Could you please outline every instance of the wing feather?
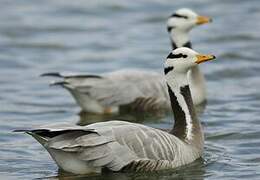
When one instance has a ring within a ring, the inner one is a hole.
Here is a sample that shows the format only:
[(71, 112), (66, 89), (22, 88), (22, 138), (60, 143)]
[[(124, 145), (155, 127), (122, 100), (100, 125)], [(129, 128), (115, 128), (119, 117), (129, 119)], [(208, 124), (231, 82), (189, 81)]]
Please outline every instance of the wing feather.
[[(106, 167), (113, 171), (118, 171), (132, 163), (133, 163), (132, 167), (137, 170), (144, 169), (159, 169), (167, 166), (175, 166), (170, 162), (176, 160), (176, 157), (185, 159), (177, 161), (183, 163), (187, 160), (179, 154), (185, 149), (187, 155), (192, 151), (189, 147), (183, 148), (186, 144), (174, 136), (166, 132), (139, 124), (120, 121), (110, 121), (108, 122), (96, 123), (85, 127), (77, 126), (69, 126), (63, 129), (58, 128), (55, 126), (52, 128), (44, 128), (49, 130), (44, 133), (48, 138), (43, 145), (47, 149), (56, 149), (55, 153), (61, 151), (68, 153), (72, 153), (77, 156), (78, 159), (85, 161), (90, 165), (94, 167)], [(35, 129), (31, 131), (35, 133), (42, 132), (42, 129)], [(52, 134), (51, 136), (46, 135), (48, 133)], [(54, 133), (58, 135), (53, 137)], [(149, 164), (146, 160), (150, 160)]]
[[(132, 70), (122, 70), (109, 73), (107, 73), (100, 76), (94, 75), (64, 75), (57, 73), (48, 73), (44, 75), (52, 75), (58, 77), (63, 77), (63, 81), (59, 81), (52, 83), (61, 85), (71, 91), (76, 91), (77, 93), (81, 93), (87, 95), (91, 98), (98, 101), (101, 105), (105, 107), (116, 106), (121, 106), (126, 105), (131, 103), (135, 106), (133, 109), (145, 110), (151, 108), (149, 107), (157, 108), (164, 104), (167, 100), (168, 96), (167, 89), (165, 88), (165, 84), (163, 75), (155, 72), (150, 71)], [(139, 103), (141, 98), (142, 100), (143, 103)], [(145, 107), (141, 108), (144, 102)], [(157, 102), (160, 105), (156, 105)]]

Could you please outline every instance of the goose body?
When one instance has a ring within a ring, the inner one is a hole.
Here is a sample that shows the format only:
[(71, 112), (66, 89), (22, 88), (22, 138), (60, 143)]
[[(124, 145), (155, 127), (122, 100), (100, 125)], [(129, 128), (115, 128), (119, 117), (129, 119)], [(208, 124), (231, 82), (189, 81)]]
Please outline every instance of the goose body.
[[(119, 113), (122, 107), (126, 107), (132, 111), (144, 112), (161, 111), (170, 111), (171, 109), (170, 103), (165, 81), (162, 74), (154, 72), (134, 69), (126, 69), (122, 70), (116, 71), (110, 73), (106, 73), (99, 76), (93, 75), (63, 75), (59, 73), (46, 73), (42, 76), (55, 76), (63, 79), (52, 84), (60, 85), (69, 91), (83, 111), (100, 114), (113, 113)], [(195, 25), (210, 22), (210, 19), (199, 15), (188, 9), (180, 9), (168, 19), (167, 25), (171, 40), (173, 49), (185, 46), (191, 48), (191, 44), (188, 37), (188, 33)], [(188, 74), (188, 79), (190, 86), (193, 100), (195, 105), (199, 105), (206, 101), (206, 90), (204, 77), (198, 67), (193, 67)]]
[(197, 118), (192, 101), (191, 95), (187, 79), (187, 70), (197, 64), (215, 58), (211, 56), (200, 55), (196, 52), (187, 48), (178, 48), (168, 56), (165, 65), (165, 70), (166, 82), (168, 90), (175, 121), (174, 125), (171, 131), (167, 132), (157, 129), (139, 124), (121, 121), (114, 121), (95, 123), (84, 127), (66, 124), (60, 125), (59, 124), (37, 128), (29, 130), (22, 130), (33, 136), (37, 141), (43, 145), (60, 168), (69, 172), (79, 174), (98, 173), (105, 168), (114, 171), (151, 171), (175, 168), (192, 162), (201, 156), (203, 152), (204, 137), (200, 122)]
[[(33, 136), (45, 147), (59, 167), (65, 171), (77, 174), (100, 173), (102, 168), (106, 167), (112, 171), (150, 171), (174, 168), (192, 162), (201, 156), (202, 150), (194, 147), (182, 141), (173, 135), (163, 131), (142, 125), (123, 121), (111, 121), (107, 122), (96, 123), (85, 127), (66, 125), (55, 127), (38, 128), (28, 132)], [(54, 134), (54, 138), (50, 136)]]
[[(156, 72), (133, 69), (123, 69), (125, 70), (120, 70), (98, 76), (84, 75), (68, 75), (56, 74), (64, 79), (61, 81), (54, 82), (53, 85), (60, 85), (68, 90), (72, 95), (76, 101), (84, 111), (100, 114), (118, 113), (123, 106), (135, 112), (145, 112), (160, 111), (169, 112), (171, 109), (169, 96), (166, 83), (163, 75)], [(203, 76), (200, 76), (200, 72), (195, 70), (199, 75), (195, 77), (192, 77), (192, 73), (189, 74), (189, 79), (192, 79), (191, 86), (192, 97), (195, 105), (202, 104), (205, 100), (205, 89), (199, 87), (204, 87), (204, 80)], [(202, 77), (203, 81), (195, 81), (197, 77)]]

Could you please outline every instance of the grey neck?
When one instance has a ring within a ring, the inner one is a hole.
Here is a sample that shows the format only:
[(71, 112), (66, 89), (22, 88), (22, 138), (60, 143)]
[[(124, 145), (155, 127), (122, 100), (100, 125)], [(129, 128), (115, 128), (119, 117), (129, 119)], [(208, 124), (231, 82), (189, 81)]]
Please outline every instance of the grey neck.
[(204, 102), (206, 98), (206, 94), (205, 81), (204, 76), (200, 70), (199, 66), (195, 66), (189, 70), (188, 75), (188, 81), (191, 89), (192, 95), (192, 97), (194, 104), (200, 104)]

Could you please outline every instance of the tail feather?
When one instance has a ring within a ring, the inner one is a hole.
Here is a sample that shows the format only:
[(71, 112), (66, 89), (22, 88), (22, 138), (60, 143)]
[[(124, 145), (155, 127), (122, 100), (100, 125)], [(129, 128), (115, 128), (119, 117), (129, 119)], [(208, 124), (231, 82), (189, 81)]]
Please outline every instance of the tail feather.
[(39, 76), (43, 77), (48, 76), (54, 77), (65, 78), (95, 78), (100, 79), (103, 77), (99, 75), (86, 74), (82, 74), (68, 75), (62, 75), (61, 73), (57, 72), (50, 72), (48, 73), (44, 73)]
[(107, 137), (98, 134), (94, 131), (90, 129), (82, 131), (81, 129), (59, 131), (55, 130), (39, 129), (33, 130), (15, 130), (15, 132), (25, 132), (33, 137), (48, 150), (53, 158), (57, 163), (59, 167), (70, 172), (80, 172), (80, 170), (74, 168), (76, 167), (69, 166), (65, 163), (62, 163), (66, 160), (73, 160), (72, 162), (80, 163), (84, 162), (84, 166), (82, 171), (87, 172), (84, 168), (88, 166), (94, 168), (100, 168), (105, 167), (113, 171), (118, 171), (122, 169), (122, 168), (136, 159), (136, 155), (132, 153), (130, 149)]
[(64, 81), (54, 81), (49, 84), (51, 86), (64, 86), (70, 84), (68, 82)]
[(30, 135), (36, 139), (40, 144), (44, 145), (48, 140), (48, 139), (37, 134), (32, 131), (34, 130), (17, 129), (19, 130), (15, 130), (12, 132), (23, 132), (29, 135)]
[(91, 78), (102, 79), (102, 76), (96, 75), (87, 74), (85, 75), (75, 75), (65, 76), (65, 78)]
[(13, 132), (27, 132), (29, 130), (21, 129), (17, 129), (15, 130), (11, 131)]
[(51, 72), (49, 73), (44, 73), (40, 75), (41, 77), (50, 76), (63, 78), (65, 76), (62, 75), (58, 72)]

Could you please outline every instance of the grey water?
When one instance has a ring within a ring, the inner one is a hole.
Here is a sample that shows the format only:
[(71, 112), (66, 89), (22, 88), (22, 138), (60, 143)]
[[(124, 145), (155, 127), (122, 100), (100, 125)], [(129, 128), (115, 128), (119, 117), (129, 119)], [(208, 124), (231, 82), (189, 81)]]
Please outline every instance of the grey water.
[[(190, 35), (194, 49), (203, 53), (211, 53), (217, 55), (217, 60), (200, 65), (207, 81), (208, 102), (206, 108), (200, 117), (204, 127), (205, 137), (205, 152), (202, 158), (189, 165), (174, 170), (151, 173), (111, 173), (104, 175), (91, 175), (86, 178), (93, 179), (239, 179), (260, 179), (260, 59), (260, 0), (254, 0), (247, 1), (241, 0), (188, 0), (184, 1), (158, 0), (124, 0), (120, 1), (112, 0), (75, 0), (71, 1), (65, 0), (0, 0), (0, 179), (85, 179), (85, 176), (79, 176), (60, 172), (55, 164), (46, 151), (33, 139), (28, 135), (11, 132), (15, 129), (59, 122), (83, 123), (99, 121), (96, 117), (78, 115), (80, 110), (68, 92), (61, 88), (48, 86), (50, 79), (38, 77), (42, 73), (51, 71), (93, 73), (101, 73), (126, 68), (140, 68), (162, 72), (163, 63), (171, 48), (166, 28), (166, 18), (177, 9), (183, 7), (188, 7), (203, 15), (207, 15), (213, 17), (213, 23), (195, 28)], [(172, 126), (172, 115), (164, 117), (148, 117), (140, 123), (159, 128), (166, 128)]]

